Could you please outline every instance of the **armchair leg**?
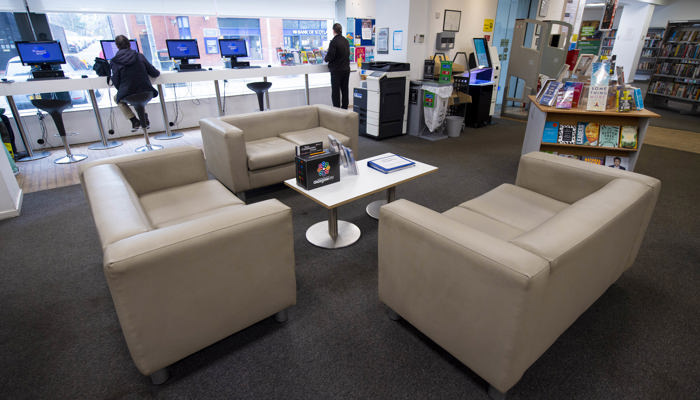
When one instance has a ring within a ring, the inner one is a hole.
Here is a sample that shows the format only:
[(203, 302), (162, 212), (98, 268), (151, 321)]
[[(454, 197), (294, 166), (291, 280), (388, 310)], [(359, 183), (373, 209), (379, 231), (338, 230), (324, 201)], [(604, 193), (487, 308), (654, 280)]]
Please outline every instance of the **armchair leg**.
[(490, 399), (495, 400), (505, 400), (506, 398), (506, 393), (501, 392), (497, 389), (490, 385), (489, 384), (488, 390), (488, 394)]
[(159, 370), (150, 375), (151, 382), (155, 385), (160, 385), (164, 383), (168, 380), (169, 376), (169, 374), (167, 370), (167, 368), (163, 368)]
[(390, 320), (395, 321), (399, 321), (401, 318), (401, 316), (391, 309), (392, 308), (387, 307), (387, 315)]
[(275, 314), (274, 319), (279, 323), (283, 323), (287, 321), (288, 319), (288, 314), (286, 309), (284, 310), (282, 310)]

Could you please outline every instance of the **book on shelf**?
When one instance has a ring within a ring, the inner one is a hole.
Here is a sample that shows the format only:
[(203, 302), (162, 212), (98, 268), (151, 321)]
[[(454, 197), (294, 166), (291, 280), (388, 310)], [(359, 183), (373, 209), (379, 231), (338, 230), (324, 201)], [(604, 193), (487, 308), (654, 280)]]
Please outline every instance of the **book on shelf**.
[(583, 130), (583, 134), (584, 136), (582, 144), (586, 146), (598, 146), (599, 130), (599, 124), (595, 122), (579, 122), (577, 128), (579, 130)]
[(390, 155), (368, 161), (367, 166), (371, 168), (386, 174), (407, 168), (415, 166), (415, 162), (395, 154)]
[(588, 98), (587, 103), (587, 111), (605, 111), (607, 103), (608, 95), (608, 85), (604, 86), (591, 86), (589, 90)]
[(629, 170), (629, 157), (617, 156), (606, 156), (604, 165), (614, 168), (624, 170)]
[(587, 162), (599, 165), (603, 165), (604, 161), (604, 157), (594, 156), (581, 156), (581, 160)]
[(542, 143), (557, 143), (559, 134), (559, 123), (552, 121), (546, 121), (542, 137)]
[(559, 124), (558, 143), (565, 144), (576, 144), (576, 132), (577, 128), (575, 125), (565, 124)]
[(619, 146), (620, 134), (620, 126), (610, 125), (600, 125), (599, 134), (598, 145), (601, 147), (605, 147), (616, 148)]
[(546, 106), (553, 106), (556, 100), (559, 91), (563, 85), (560, 81), (548, 81), (545, 86), (541, 97), (538, 103)]
[(574, 154), (558, 153), (558, 156), (566, 158), (579, 159), (580, 159), (580, 156)]
[(617, 107), (618, 112), (623, 112), (632, 111), (634, 103), (633, 93), (633, 89), (627, 88), (617, 89), (616, 99)]
[(637, 149), (638, 143), (638, 131), (636, 126), (625, 125), (620, 128), (620, 147), (630, 149)]
[(644, 109), (644, 105), (643, 96), (641, 88), (635, 87), (633, 87), (633, 96), (634, 106), (635, 110), (642, 110)]

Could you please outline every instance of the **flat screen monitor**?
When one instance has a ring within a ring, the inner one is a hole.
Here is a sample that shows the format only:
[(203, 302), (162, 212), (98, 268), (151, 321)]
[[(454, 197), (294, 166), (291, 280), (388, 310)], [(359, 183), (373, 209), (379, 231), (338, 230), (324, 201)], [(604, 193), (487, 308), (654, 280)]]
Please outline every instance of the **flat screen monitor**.
[[(104, 58), (109, 61), (115, 56), (119, 49), (118, 49), (114, 40), (100, 40), (101, 47), (103, 52)], [(133, 40), (129, 40), (131, 49), (132, 49), (138, 52), (139, 48), (136, 40), (131, 39)]]
[(166, 43), (168, 54), (170, 58), (183, 60), (186, 64), (187, 60), (200, 58), (198, 47), (196, 39), (166, 39)]
[(492, 67), (488, 48), (488, 44), (485, 38), (473, 38), (474, 47), (475, 51), (476, 59), (478, 67), (486, 67), (490, 68)]
[(41, 65), (42, 69), (50, 69), (52, 64), (63, 64), (66, 62), (60, 43), (57, 41), (20, 41), (15, 43), (18, 54), (23, 64), (28, 65)]
[(233, 38), (229, 39), (219, 39), (220, 53), (222, 57), (248, 57), (246, 43), (245, 39), (239, 38)]

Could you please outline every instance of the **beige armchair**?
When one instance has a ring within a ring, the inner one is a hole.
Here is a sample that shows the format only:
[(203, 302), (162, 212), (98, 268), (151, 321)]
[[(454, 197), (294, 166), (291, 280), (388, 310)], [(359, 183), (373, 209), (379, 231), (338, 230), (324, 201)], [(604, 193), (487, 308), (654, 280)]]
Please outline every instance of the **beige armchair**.
[(167, 380), (167, 366), (199, 350), (276, 313), (278, 320), (286, 319), (286, 309), (296, 303), (296, 291), (291, 210), (275, 199), (246, 205), (216, 180), (208, 180), (202, 151), (192, 147), (180, 147), (102, 160), (81, 166), (80, 175), (82, 184), (90, 205), (102, 246), (104, 271), (124, 336), (133, 360), (141, 373), (149, 375), (155, 384)]
[(490, 384), (489, 394), (497, 399), (518, 382), (525, 371), (634, 262), (652, 214), (660, 189), (660, 181), (650, 177), (544, 153), (531, 153), (521, 157), (515, 185), (504, 184), (481, 196), (441, 213), (436, 212), (406, 200), (398, 200), (381, 208), (379, 223), (379, 298), (392, 310), (457, 358)]
[(295, 176), (295, 146), (322, 141), (325, 149), (329, 147), (328, 135), (332, 134), (344, 145), (352, 149), (356, 159), (359, 127), (359, 115), (351, 111), (324, 105), (313, 105), (285, 109), (201, 119), (200, 124), (204, 150), (208, 171), (234, 193), (241, 194), (247, 190), (282, 182)]

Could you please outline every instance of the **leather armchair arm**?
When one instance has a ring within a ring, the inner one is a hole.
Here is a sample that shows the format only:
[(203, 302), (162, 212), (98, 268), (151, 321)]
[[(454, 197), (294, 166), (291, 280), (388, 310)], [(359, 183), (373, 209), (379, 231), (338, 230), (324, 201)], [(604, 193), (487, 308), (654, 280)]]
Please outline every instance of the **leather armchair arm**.
[(238, 193), (251, 189), (248, 173), (247, 154), (242, 130), (218, 118), (206, 118), (199, 121), (200, 125), (204, 152), (207, 167), (212, 174), (232, 192)]
[(276, 200), (268, 200), (250, 205), (225, 207), (218, 213), (180, 224), (151, 231), (115, 242), (104, 250), (104, 270), (126, 340), (135, 363), (143, 374), (148, 375), (210, 344), (294, 304), (296, 300), (292, 222), (291, 209)]
[(319, 122), (320, 126), (324, 127), (331, 130), (339, 132), (351, 139), (351, 148), (356, 159), (359, 159), (357, 144), (358, 146), (359, 124), (359, 115), (352, 111), (319, 104), (315, 106), (318, 108)]

